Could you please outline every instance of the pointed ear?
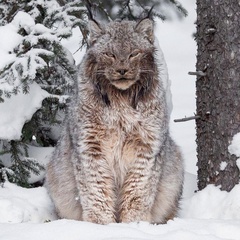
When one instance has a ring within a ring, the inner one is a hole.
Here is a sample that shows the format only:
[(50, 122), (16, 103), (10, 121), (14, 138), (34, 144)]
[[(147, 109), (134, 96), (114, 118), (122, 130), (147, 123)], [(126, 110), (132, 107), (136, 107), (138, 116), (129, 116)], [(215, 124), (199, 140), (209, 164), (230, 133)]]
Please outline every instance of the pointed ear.
[(102, 28), (99, 23), (95, 22), (97, 21), (89, 20), (88, 26), (89, 32), (89, 45), (91, 45), (95, 43), (98, 38), (102, 35), (103, 35), (104, 32)]
[(143, 36), (147, 38), (149, 41), (149, 42), (153, 44), (154, 40), (154, 33), (153, 29), (154, 29), (153, 21), (148, 18), (146, 18), (142, 20), (136, 25), (135, 29), (138, 33), (143, 34)]

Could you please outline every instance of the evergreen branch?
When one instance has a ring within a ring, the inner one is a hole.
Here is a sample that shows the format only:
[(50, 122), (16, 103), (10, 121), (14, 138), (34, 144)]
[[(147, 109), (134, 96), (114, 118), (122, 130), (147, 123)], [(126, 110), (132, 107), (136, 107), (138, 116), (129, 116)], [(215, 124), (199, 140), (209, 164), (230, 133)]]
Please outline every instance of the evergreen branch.
[(188, 14), (187, 10), (185, 9), (179, 1), (173, 0), (168, 0), (171, 4), (172, 2), (172, 4), (182, 15), (186, 17)]

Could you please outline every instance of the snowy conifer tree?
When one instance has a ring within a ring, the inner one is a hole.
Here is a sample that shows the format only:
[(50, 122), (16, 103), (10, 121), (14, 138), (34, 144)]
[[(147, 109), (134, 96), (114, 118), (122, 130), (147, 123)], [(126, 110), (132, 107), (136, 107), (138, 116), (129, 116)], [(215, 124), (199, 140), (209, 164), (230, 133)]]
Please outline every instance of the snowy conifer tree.
[[(13, 4), (8, 1), (1, 2), (0, 9), (1, 20), (0, 25), (14, 29), (18, 38), (18, 42), (15, 47), (8, 52), (9, 61), (0, 69), (0, 101), (17, 94), (21, 92), (28, 93), (32, 84), (37, 84), (49, 93), (48, 97), (43, 100), (42, 107), (35, 112), (30, 120), (22, 127), (22, 135), (20, 139), (12, 139), (2, 140), (1, 147), (1, 155), (7, 156), (11, 162), (10, 167), (11, 171), (7, 171), (10, 180), (14, 180), (20, 184), (26, 184), (30, 172), (37, 172), (42, 168), (36, 160), (28, 158), (27, 144), (34, 144), (38, 146), (54, 146), (56, 141), (51, 133), (51, 126), (59, 122), (57, 115), (61, 109), (65, 109), (67, 96), (72, 93), (76, 72), (76, 67), (73, 60), (68, 51), (62, 45), (60, 39), (69, 37), (72, 32), (72, 28), (78, 25), (85, 30), (86, 23), (84, 19), (85, 9), (78, 1), (73, 1), (61, 7), (57, 1), (35, 1), (17, 1)], [(81, 19), (71, 14), (76, 11), (81, 15)], [(5, 167), (3, 161), (1, 166)]]
[[(178, 17), (186, 16), (187, 12), (179, 2), (175, 0), (161, 0), (163, 1), (155, 0), (108, 0), (103, 1), (99, 0), (84, 0), (85, 5), (91, 8), (94, 16), (99, 19), (106, 20), (112, 19), (111, 20), (119, 19), (138, 20), (142, 18), (147, 16), (151, 8), (152, 9), (151, 14), (155, 17), (161, 18), (163, 20), (171, 18), (171, 13), (173, 12), (178, 15)], [(65, 0), (61, 0), (61, 2), (66, 2)]]

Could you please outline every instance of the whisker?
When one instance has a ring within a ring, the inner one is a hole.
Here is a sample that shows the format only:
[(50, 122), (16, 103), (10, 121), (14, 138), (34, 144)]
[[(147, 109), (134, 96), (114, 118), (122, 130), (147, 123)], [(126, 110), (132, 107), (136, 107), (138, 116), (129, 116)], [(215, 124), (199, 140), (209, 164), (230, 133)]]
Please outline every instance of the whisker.
[(147, 72), (153, 73), (155, 71), (153, 70), (145, 69), (141, 69), (140, 72), (142, 73), (146, 73), (144, 72), (149, 73)]
[(104, 71), (96, 71), (96, 74), (104, 74), (106, 72)]

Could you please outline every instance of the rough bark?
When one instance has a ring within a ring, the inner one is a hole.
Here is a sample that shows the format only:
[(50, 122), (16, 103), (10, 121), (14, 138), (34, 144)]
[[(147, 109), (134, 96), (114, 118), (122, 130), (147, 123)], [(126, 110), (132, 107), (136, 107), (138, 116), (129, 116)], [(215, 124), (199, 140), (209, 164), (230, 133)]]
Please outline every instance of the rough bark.
[[(239, 181), (239, 170), (236, 164), (237, 157), (228, 153), (228, 148), (234, 135), (240, 131), (240, 2), (237, 0), (227, 1), (229, 0), (197, 0), (197, 36), (196, 36), (198, 48), (197, 61), (197, 71), (203, 71), (206, 75), (198, 76), (196, 85), (197, 91), (197, 115), (201, 117), (196, 120), (197, 130), (198, 178), (198, 186), (200, 190), (204, 188), (209, 184), (220, 185), (222, 190), (230, 191)], [(226, 168), (221, 170), (221, 162), (227, 162)]]

